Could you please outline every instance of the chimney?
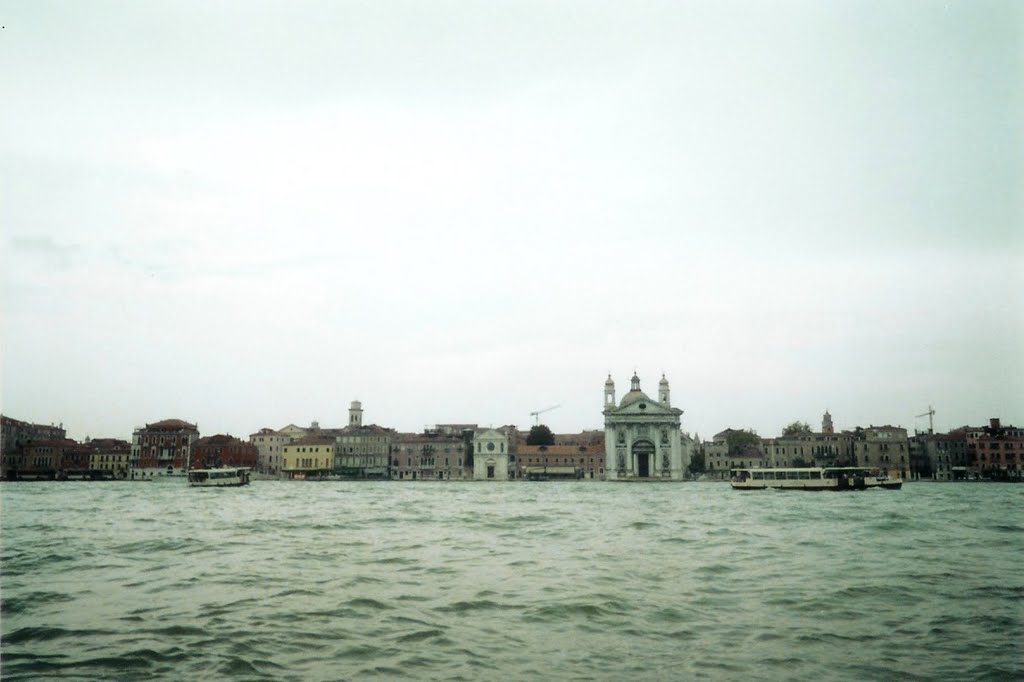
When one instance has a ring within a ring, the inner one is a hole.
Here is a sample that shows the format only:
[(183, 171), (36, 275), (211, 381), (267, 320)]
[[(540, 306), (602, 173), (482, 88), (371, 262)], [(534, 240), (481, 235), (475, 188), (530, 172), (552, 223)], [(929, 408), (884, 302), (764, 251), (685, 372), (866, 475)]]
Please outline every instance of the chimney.
[(1000, 429), (1000, 418), (990, 418), (990, 427), (992, 430), (996, 430)]

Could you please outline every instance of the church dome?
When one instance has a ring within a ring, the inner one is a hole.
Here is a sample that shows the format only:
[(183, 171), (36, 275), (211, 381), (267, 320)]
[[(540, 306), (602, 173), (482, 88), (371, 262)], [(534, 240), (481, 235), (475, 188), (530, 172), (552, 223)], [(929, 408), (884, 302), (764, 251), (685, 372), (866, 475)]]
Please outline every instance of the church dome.
[(660, 379), (659, 385), (663, 386), (667, 386), (669, 383), (665, 375), (663, 373), (661, 380)]
[(639, 390), (632, 390), (624, 395), (620, 403), (620, 408), (635, 402), (644, 401), (650, 402), (650, 398), (643, 392)]

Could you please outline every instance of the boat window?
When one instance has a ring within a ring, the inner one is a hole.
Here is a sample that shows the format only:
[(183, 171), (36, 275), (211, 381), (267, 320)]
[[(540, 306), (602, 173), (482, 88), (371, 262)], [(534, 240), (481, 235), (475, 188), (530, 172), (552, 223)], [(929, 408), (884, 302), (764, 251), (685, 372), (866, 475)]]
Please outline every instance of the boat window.
[(764, 479), (767, 480), (774, 480), (775, 478), (775, 472), (771, 471), (768, 471), (764, 472)]
[(786, 478), (791, 480), (795, 480), (799, 478), (799, 473), (801, 472), (795, 471), (788, 471), (786, 474)]
[(799, 474), (799, 478), (802, 479), (806, 480), (811, 479), (811, 472), (809, 471), (800, 471)]
[(754, 473), (753, 471), (753, 479), (756, 480), (763, 480), (764, 478), (764, 472), (755, 471)]

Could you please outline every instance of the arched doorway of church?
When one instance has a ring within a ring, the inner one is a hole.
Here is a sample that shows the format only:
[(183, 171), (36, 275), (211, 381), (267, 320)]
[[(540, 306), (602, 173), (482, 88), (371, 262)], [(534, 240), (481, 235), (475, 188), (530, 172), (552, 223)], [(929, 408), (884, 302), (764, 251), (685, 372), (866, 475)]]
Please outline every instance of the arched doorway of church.
[(650, 476), (652, 465), (651, 465), (655, 452), (655, 447), (652, 442), (645, 440), (634, 442), (632, 450), (634, 458), (636, 475), (641, 478), (646, 478)]

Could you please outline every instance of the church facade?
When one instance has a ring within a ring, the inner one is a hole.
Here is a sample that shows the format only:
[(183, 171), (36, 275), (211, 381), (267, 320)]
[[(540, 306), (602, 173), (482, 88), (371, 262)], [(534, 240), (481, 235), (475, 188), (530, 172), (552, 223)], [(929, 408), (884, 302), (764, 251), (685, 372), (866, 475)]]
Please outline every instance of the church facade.
[(669, 384), (664, 375), (659, 383), (658, 400), (653, 400), (640, 390), (640, 378), (635, 373), (632, 378), (630, 391), (616, 404), (614, 382), (610, 375), (605, 383), (604, 398), (606, 480), (647, 481), (681, 481), (690, 462), (689, 448), (684, 447), (681, 431), (682, 410), (671, 407)]

